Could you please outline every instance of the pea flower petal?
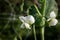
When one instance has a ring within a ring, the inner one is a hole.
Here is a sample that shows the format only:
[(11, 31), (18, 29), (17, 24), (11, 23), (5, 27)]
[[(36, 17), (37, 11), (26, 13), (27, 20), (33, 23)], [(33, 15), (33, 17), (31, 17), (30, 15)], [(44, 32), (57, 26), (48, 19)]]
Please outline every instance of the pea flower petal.
[(22, 23), (21, 28), (31, 29), (29, 24), (27, 23)]
[(55, 26), (58, 22), (58, 20), (56, 19), (52, 19), (49, 24), (51, 26)]
[(24, 16), (20, 16), (19, 19), (22, 21), (20, 22), (25, 22), (25, 17)]
[(32, 15), (28, 15), (28, 16), (23, 17), (25, 16), (21, 16), (19, 17), (22, 22), (25, 22), (29, 24), (33, 24), (35, 21), (34, 17)]
[(50, 14), (50, 18), (56, 18), (56, 15), (54, 11), (53, 10)]
[(25, 17), (25, 22), (31, 24), (33, 24), (35, 21), (34, 17), (31, 15)]

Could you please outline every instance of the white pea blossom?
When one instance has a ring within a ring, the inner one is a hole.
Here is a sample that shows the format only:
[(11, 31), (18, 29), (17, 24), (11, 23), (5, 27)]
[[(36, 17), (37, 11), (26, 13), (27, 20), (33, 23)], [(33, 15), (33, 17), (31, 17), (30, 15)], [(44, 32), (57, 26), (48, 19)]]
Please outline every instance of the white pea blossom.
[(51, 26), (55, 26), (58, 22), (58, 20), (56, 19), (52, 19), (49, 24)]
[(53, 10), (50, 14), (50, 18), (56, 18), (56, 15), (54, 11)]
[(55, 26), (58, 22), (57, 18), (56, 20), (56, 15), (54, 11), (53, 10), (50, 14), (50, 17), (47, 21), (49, 22), (49, 26)]
[(30, 26), (31, 25), (35, 22), (35, 20), (33, 16), (31, 15), (26, 16), (24, 17), (25, 16), (20, 16), (19, 19), (20, 19), (22, 23), (21, 28), (24, 28), (31, 29)]

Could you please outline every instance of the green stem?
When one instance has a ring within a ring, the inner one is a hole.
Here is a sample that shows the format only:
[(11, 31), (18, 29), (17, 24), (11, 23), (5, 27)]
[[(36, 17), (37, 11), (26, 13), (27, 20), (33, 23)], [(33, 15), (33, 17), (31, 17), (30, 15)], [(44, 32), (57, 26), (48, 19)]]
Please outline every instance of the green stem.
[(41, 40), (44, 40), (44, 27), (42, 27), (40, 33), (41, 31)]
[[(42, 12), (43, 18), (45, 16), (46, 4), (46, 0), (44, 0), (44, 2), (43, 13)], [(44, 40), (44, 27), (42, 27), (41, 30), (41, 40)], [(44, 21), (44, 20), (43, 19), (43, 21)], [(44, 25), (43, 24), (43, 26), (44, 26)]]
[(24, 2), (23, 2), (20, 7), (21, 9), (21, 13), (23, 10)]
[(45, 16), (46, 4), (46, 0), (44, 0), (44, 5), (43, 3), (44, 7), (43, 5), (43, 11), (42, 15)]
[(20, 40), (22, 40), (21, 34), (20, 36)]
[(17, 40), (17, 37), (15, 37), (14, 40)]
[(32, 6), (28, 7), (26, 13), (27, 11), (27, 15), (29, 15), (29, 10), (31, 7)]
[(42, 15), (39, 10), (37, 6), (34, 4), (34, 6), (36, 10), (37, 11), (39, 16), (42, 17)]
[(34, 38), (36, 40), (36, 34), (35, 25), (33, 25), (33, 26)]
[(21, 12), (23, 12), (24, 0), (22, 0), (22, 5), (21, 3), (20, 8)]

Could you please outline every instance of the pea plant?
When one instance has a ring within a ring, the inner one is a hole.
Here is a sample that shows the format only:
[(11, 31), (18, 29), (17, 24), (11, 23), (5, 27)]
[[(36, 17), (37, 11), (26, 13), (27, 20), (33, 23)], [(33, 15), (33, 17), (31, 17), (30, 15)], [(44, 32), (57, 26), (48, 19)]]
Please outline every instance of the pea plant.
[(33, 34), (33, 39), (31, 36), (32, 40), (37, 40), (38, 39), (37, 36), (39, 33), (39, 39), (42, 40), (46, 40), (44, 39), (45, 37), (44, 32), (45, 34), (45, 28), (46, 26), (51, 27), (55, 26), (58, 22), (58, 20), (56, 18), (58, 10), (56, 1), (54, 0), (2, 0), (4, 1), (1, 0), (0, 3), (1, 1), (0, 5), (1, 5), (0, 9), (1, 7), (0, 16), (0, 40), (27, 40), (27, 38)]

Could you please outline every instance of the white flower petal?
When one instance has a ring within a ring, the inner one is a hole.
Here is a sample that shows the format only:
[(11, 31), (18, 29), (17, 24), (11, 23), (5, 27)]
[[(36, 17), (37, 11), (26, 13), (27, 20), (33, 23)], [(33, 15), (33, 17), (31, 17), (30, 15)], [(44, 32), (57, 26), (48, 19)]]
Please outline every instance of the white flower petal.
[(28, 16), (23, 17), (25, 16), (21, 16), (19, 17), (22, 22), (30, 24), (33, 24), (35, 21), (34, 17), (32, 15), (28, 15)]
[(31, 29), (29, 24), (27, 23), (25, 23), (25, 26), (27, 29)]
[(31, 29), (29, 24), (27, 23), (22, 23), (21, 28)]
[(35, 21), (34, 17), (31, 15), (29, 15), (25, 17), (25, 22), (30, 23), (28, 24), (33, 24)]
[(55, 26), (58, 22), (58, 20), (56, 19), (52, 19), (49, 24), (51, 26)]
[(25, 17), (23, 16), (18, 17), (20, 18), (21, 22), (24, 22), (25, 21)]
[(55, 12), (53, 10), (50, 14), (50, 18), (55, 18), (56, 16)]

